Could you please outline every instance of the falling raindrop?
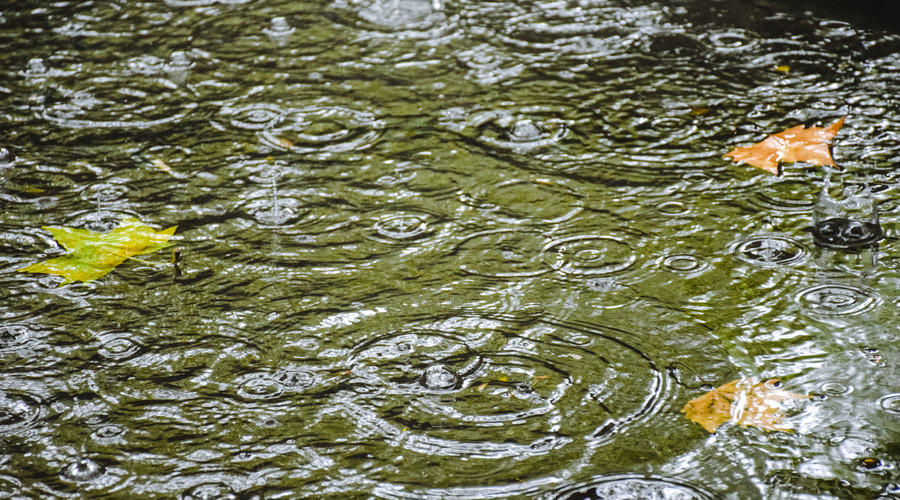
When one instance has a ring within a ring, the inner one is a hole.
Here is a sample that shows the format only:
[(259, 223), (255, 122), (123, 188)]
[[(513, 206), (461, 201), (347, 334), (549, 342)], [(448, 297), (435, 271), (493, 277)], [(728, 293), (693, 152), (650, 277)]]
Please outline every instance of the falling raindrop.
[(291, 35), (297, 30), (293, 26), (292, 28), (285, 17), (275, 17), (271, 19), (269, 26), (263, 29), (263, 31), (271, 40), (279, 45), (283, 45), (286, 44)]

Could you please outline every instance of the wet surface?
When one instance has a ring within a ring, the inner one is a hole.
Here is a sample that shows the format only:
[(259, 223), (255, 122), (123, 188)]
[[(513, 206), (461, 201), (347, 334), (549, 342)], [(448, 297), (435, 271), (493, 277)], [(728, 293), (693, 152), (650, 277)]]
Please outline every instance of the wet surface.
[[(896, 247), (900, 137), (900, 35), (875, 22), (777, 3), (600, 1), (536, 2), (166, 0), (162, 2), (22, 2), (0, 9), (0, 38), (4, 46), (0, 113), (0, 498), (734, 498), (896, 498), (900, 493), (898, 359), (900, 260)], [(64, 252), (41, 226), (67, 226), (108, 232), (124, 217), (137, 217), (157, 229), (177, 225), (178, 266), (168, 250), (126, 262), (97, 282), (59, 286), (61, 278), (15, 271)], [(687, 401), (739, 377), (778, 378), (789, 391), (820, 395), (788, 414), (791, 434), (725, 424), (713, 436), (679, 412)], [(842, 173), (800, 163), (785, 165), (781, 178), (722, 158), (726, 152), (797, 124), (830, 123), (848, 116), (832, 147)]]

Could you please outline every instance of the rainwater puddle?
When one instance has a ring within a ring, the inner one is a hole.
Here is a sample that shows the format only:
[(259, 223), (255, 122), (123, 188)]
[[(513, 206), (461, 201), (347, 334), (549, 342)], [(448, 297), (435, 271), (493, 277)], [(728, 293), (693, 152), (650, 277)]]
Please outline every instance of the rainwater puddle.
[[(0, 498), (681, 499), (896, 498), (900, 489), (900, 374), (896, 174), (900, 159), (900, 36), (872, 18), (806, 4), (742, 2), (378, 0), (168, 0), (161, 2), (25, 2), (0, 8), (0, 33), (6, 56), (0, 88), (3, 129), (0, 147)], [(779, 379), (784, 390), (807, 396), (782, 415), (791, 433), (725, 423), (712, 434), (680, 412), (687, 402), (738, 378)], [(123, 262), (95, 282), (65, 284), (61, 276), (17, 272), (28, 265), (63, 257), (85, 231), (112, 232), (124, 217), (135, 217), (156, 231), (178, 225), (171, 247), (119, 256), (103, 245), (80, 250)], [(722, 156), (797, 124), (831, 124), (845, 115), (845, 124), (830, 147), (839, 169), (789, 162), (778, 177)]]

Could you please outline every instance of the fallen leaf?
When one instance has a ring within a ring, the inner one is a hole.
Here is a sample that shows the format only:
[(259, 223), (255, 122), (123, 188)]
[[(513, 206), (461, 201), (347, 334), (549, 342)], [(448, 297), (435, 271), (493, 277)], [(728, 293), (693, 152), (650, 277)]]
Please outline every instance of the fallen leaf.
[(753, 426), (768, 430), (790, 431), (789, 427), (782, 425), (783, 415), (780, 411), (783, 402), (811, 397), (782, 390), (777, 379), (773, 379), (757, 383), (748, 377), (732, 381), (690, 401), (680, 411), (686, 414), (686, 418), (701, 425), (710, 433), (714, 433), (719, 426), (726, 422), (731, 421), (744, 426)]
[(815, 165), (826, 165), (842, 170), (833, 160), (829, 148), (829, 143), (839, 131), (846, 117), (842, 118), (828, 127), (818, 127), (812, 126), (808, 128), (799, 125), (769, 136), (762, 141), (748, 147), (736, 147), (722, 158), (732, 157), (732, 161), (738, 162), (742, 161), (776, 175), (781, 175), (781, 163), (802, 161)]
[(786, 65), (779, 65), (775, 67), (775, 71), (786, 73), (790, 72), (790, 66)]
[(62, 247), (69, 251), (67, 255), (31, 265), (18, 271), (23, 272), (53, 274), (62, 276), (66, 279), (62, 284), (78, 281), (88, 282), (101, 278), (127, 259), (139, 255), (148, 254), (169, 246), (169, 240), (177, 229), (177, 225), (158, 232), (145, 225), (135, 218), (124, 218), (118, 227), (107, 233), (99, 233), (84, 229), (65, 227), (45, 227)]

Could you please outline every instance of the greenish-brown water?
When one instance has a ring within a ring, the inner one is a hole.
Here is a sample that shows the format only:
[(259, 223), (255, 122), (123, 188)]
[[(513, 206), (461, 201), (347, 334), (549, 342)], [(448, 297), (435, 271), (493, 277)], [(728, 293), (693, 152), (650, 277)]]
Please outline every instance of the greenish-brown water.
[[(17, 2), (0, 9), (2, 43), (0, 208), (0, 498), (761, 498), (897, 498), (900, 494), (897, 249), (900, 35), (778, 3), (601, 1), (537, 2), (167, 0), (156, 2)], [(810, 230), (821, 207), (826, 168), (790, 163), (780, 178), (721, 158), (727, 151), (800, 123), (829, 123), (848, 116), (832, 150), (844, 172), (831, 172), (828, 183), (854, 192), (863, 216), (877, 211), (885, 237), (874, 247), (843, 250), (817, 246)], [(99, 281), (59, 286), (61, 278), (15, 271), (63, 252), (42, 225), (111, 230), (124, 217), (136, 217), (158, 229), (177, 225), (178, 266), (165, 251), (125, 263)], [(799, 404), (787, 418), (791, 433), (725, 424), (713, 436), (679, 412), (687, 401), (738, 377), (777, 378), (791, 391), (826, 396)]]

